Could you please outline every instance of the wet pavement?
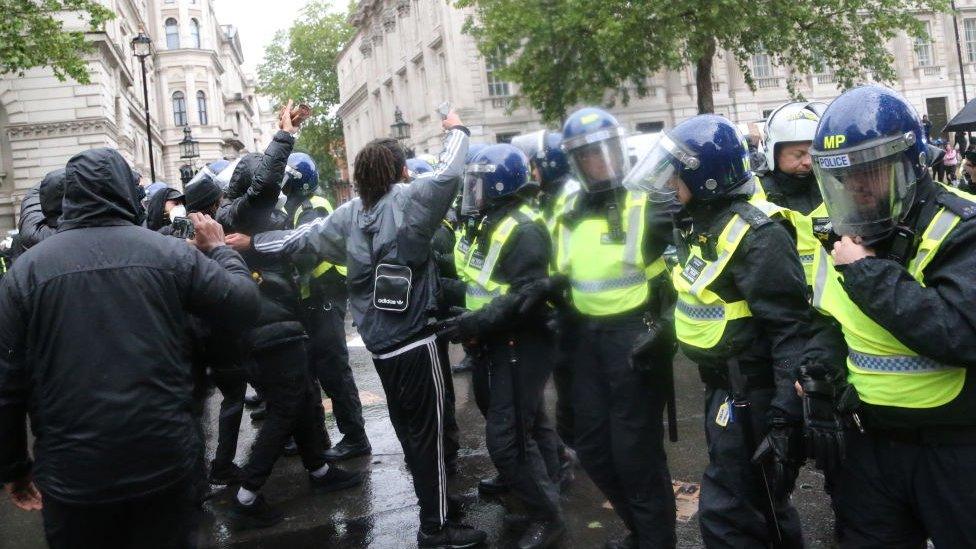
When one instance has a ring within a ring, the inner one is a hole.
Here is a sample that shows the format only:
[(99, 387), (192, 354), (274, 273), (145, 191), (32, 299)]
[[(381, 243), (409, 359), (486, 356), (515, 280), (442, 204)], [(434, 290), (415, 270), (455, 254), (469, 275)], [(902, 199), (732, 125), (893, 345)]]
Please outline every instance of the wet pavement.
[[(350, 356), (357, 384), (360, 389), (373, 455), (345, 462), (341, 465), (367, 472), (363, 486), (332, 494), (314, 494), (308, 488), (307, 477), (298, 457), (281, 458), (263, 493), (287, 515), (285, 522), (269, 530), (235, 532), (225, 515), (234, 493), (219, 489), (205, 505), (206, 512), (201, 533), (201, 547), (289, 549), (312, 547), (352, 547), (398, 548), (415, 546), (418, 521), (416, 501), (399, 444), (388, 420), (384, 393), (367, 352), (350, 326)], [(484, 421), (476, 408), (470, 384), (470, 373), (455, 374), (458, 421), (462, 429), (460, 463), (461, 473), (451, 480), (452, 492), (462, 497), (467, 523), (490, 532), (490, 547), (512, 547), (518, 533), (507, 531), (502, 521), (507, 510), (518, 512), (517, 503), (510, 498), (482, 498), (477, 494), (477, 480), (495, 473), (484, 445)], [(680, 356), (676, 368), (680, 442), (666, 444), (671, 472), (679, 488), (678, 547), (702, 547), (697, 522), (697, 482), (707, 461), (702, 424), (702, 388), (695, 369)], [(577, 478), (564, 495), (564, 508), (569, 530), (560, 546), (566, 548), (600, 548), (606, 540), (624, 535), (624, 527), (582, 470), (576, 469)], [(793, 498), (802, 518), (809, 548), (831, 547), (832, 521), (828, 500), (822, 491), (823, 476), (810, 469), (803, 469)], [(39, 513), (20, 512), (0, 493), (0, 549), (31, 549), (45, 546)], [(207, 409), (208, 455), (213, 456), (219, 395), (210, 398)], [(245, 414), (236, 462), (243, 463), (257, 430)], [(341, 438), (331, 414), (327, 414), (328, 429), (335, 443)], [(555, 396), (550, 383), (548, 401), (551, 409)], [(451, 349), (455, 364), (461, 357), (458, 349)]]

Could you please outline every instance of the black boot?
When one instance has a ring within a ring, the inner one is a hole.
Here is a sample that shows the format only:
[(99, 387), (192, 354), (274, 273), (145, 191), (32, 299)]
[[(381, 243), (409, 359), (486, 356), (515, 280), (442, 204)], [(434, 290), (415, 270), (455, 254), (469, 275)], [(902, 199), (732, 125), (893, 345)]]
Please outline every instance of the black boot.
[(217, 485), (228, 485), (240, 483), (241, 468), (232, 462), (228, 465), (218, 465), (216, 461), (211, 461), (210, 471), (208, 477), (210, 484)]
[(498, 495), (506, 493), (509, 491), (509, 484), (498, 475), (480, 480), (478, 486), (479, 493), (483, 495)]
[(281, 523), (284, 519), (284, 514), (267, 504), (262, 494), (258, 494), (254, 502), (249, 505), (244, 505), (235, 498), (230, 514), (237, 528), (243, 530), (267, 528)]
[(483, 531), (462, 525), (448, 523), (436, 531), (425, 533), (422, 529), (417, 532), (418, 547), (425, 549), (463, 549), (478, 546), (486, 540), (487, 534)]
[(250, 417), (252, 421), (260, 421), (264, 420), (267, 416), (267, 410), (265, 405), (260, 405), (250, 412)]
[(552, 546), (565, 534), (565, 527), (562, 521), (556, 520), (548, 520), (546, 521), (535, 521), (530, 524), (524, 533), (519, 539), (517, 547), (520, 549), (544, 549)]
[(315, 492), (325, 493), (337, 491), (345, 489), (361, 484), (363, 480), (362, 472), (348, 471), (335, 466), (330, 466), (328, 470), (324, 476), (318, 478), (310, 474), (309, 481), (312, 488)]
[(340, 442), (325, 452), (325, 459), (329, 462), (337, 462), (371, 454), (371, 446), (364, 433), (362, 436), (354, 438), (345, 435)]
[(474, 363), (472, 359), (466, 354), (460, 363), (451, 367), (452, 373), (461, 373), (470, 371), (474, 368)]
[(289, 457), (298, 455), (299, 451), (297, 444), (295, 441), (294, 437), (289, 437), (285, 444), (283, 448), (283, 455)]

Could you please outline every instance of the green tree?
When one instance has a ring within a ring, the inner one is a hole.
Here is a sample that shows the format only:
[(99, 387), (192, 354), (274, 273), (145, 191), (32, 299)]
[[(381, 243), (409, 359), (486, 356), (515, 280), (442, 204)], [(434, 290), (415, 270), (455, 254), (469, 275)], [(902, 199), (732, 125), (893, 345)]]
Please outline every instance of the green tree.
[(659, 71), (695, 67), (699, 113), (713, 112), (712, 65), (717, 51), (729, 51), (752, 89), (756, 89), (749, 61), (754, 53), (767, 53), (774, 64), (791, 68), (793, 76), (786, 81), (791, 95), (798, 97), (798, 76), (833, 68), (840, 89), (871, 78), (890, 83), (896, 77), (886, 43), (903, 30), (911, 36), (925, 36), (925, 27), (917, 17), (922, 12), (948, 12), (950, 0), (574, 0), (455, 0), (458, 7), (473, 7), (477, 16), (469, 18), (465, 29), (475, 37), (481, 54), (487, 58), (499, 56), (507, 62), (498, 75), (520, 85), (520, 101), (526, 102), (550, 122), (561, 121), (569, 108), (580, 103), (627, 103), (633, 94), (640, 97), (648, 94), (648, 78)]
[(66, 12), (73, 12), (88, 22), (92, 31), (100, 30), (104, 22), (115, 17), (113, 13), (93, 0), (0, 0), (0, 75), (12, 73), (22, 76), (27, 69), (48, 65), (60, 81), (70, 77), (81, 83), (89, 83), (89, 72), (83, 55), (91, 50), (91, 44), (85, 40), (85, 31), (65, 31), (59, 15)]
[(341, 124), (333, 112), (339, 103), (339, 95), (336, 60), (345, 45), (354, 35), (355, 29), (346, 22), (346, 14), (334, 12), (330, 2), (315, 0), (306, 5), (292, 27), (286, 31), (278, 31), (265, 53), (265, 59), (258, 69), (260, 92), (269, 95), (276, 104), (283, 104), (289, 99), (312, 106), (314, 116), (303, 124), (295, 149), (308, 152), (316, 161), (320, 174), (320, 182), (324, 184), (331, 180), (336, 167), (334, 152), (341, 148), (342, 142)]

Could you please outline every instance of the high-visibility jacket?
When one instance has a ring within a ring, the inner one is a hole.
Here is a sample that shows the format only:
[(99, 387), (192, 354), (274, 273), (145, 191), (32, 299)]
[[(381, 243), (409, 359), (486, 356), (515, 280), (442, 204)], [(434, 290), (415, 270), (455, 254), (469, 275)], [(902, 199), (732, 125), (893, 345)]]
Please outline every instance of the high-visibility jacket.
[[(768, 219), (746, 219), (735, 212), (716, 238), (714, 255), (704, 253), (700, 242), (689, 243), (687, 256), (672, 271), (672, 283), (678, 295), (675, 311), (675, 327), (678, 340), (684, 344), (702, 349), (712, 349), (722, 340), (730, 321), (753, 316), (745, 299), (732, 302), (727, 302), (709, 288), (723, 273), (743, 239), (755, 224), (768, 222)], [(785, 217), (785, 209), (754, 196), (747, 202), (769, 218)]]
[[(493, 275), (502, 250), (517, 227), (522, 224), (537, 223), (544, 228), (545, 224), (540, 214), (527, 203), (510, 212), (494, 225), (489, 235), (480, 234), (472, 240), (459, 239), (455, 249), (455, 259), (460, 258), (458, 273), (461, 280), (466, 283), (465, 304), (467, 309), (474, 311), (480, 309), (497, 297), (507, 293), (509, 285), (496, 280)], [(482, 238), (488, 239), (487, 252), (483, 253), (478, 241)]]
[[(842, 275), (834, 268), (826, 250), (820, 249), (814, 263), (813, 305), (836, 319), (841, 325), (848, 348), (848, 382), (854, 386), (863, 402), (876, 405), (915, 409), (926, 409), (944, 405), (954, 400), (962, 391), (966, 378), (966, 369), (949, 364), (943, 364), (915, 353), (867, 315), (850, 299), (841, 282)], [(907, 265), (907, 272), (921, 284), (925, 285), (925, 269), (937, 255), (940, 247), (960, 221), (960, 217), (943, 206), (937, 212), (922, 234), (918, 249)]]
[[(829, 215), (825, 205), (823, 202), (807, 215), (784, 207), (782, 214), (786, 216), (795, 229), (797, 248), (808, 287), (813, 285), (813, 266), (818, 250), (823, 248), (829, 238), (831, 227)], [(761, 183), (756, 185), (756, 190), (754, 197), (761, 200), (768, 201), (768, 197), (762, 184), (763, 179), (759, 179)]]
[(623, 238), (615, 240), (610, 237), (611, 230), (606, 216), (590, 216), (568, 223), (566, 217), (574, 210), (582, 192), (578, 189), (566, 196), (557, 236), (557, 269), (569, 277), (574, 308), (585, 315), (606, 316), (618, 314), (639, 308), (650, 298), (648, 281), (665, 272), (663, 257), (645, 258), (643, 248), (646, 221), (647, 195), (642, 192), (628, 191), (621, 214)]
[[(340, 265), (336, 265), (327, 261), (321, 261), (310, 273), (303, 273), (303, 280), (301, 284), (301, 295), (302, 299), (306, 299), (311, 296), (311, 288), (309, 282), (310, 279), (316, 279), (324, 275), (330, 270), (334, 268), (341, 276), (346, 276), (347, 270), (345, 266)], [(308, 209), (319, 209), (324, 211), (329, 214), (333, 213), (333, 208), (328, 199), (318, 196), (312, 196), (303, 202), (296, 210), (291, 224), (297, 228), (299, 220), (304, 212)]]

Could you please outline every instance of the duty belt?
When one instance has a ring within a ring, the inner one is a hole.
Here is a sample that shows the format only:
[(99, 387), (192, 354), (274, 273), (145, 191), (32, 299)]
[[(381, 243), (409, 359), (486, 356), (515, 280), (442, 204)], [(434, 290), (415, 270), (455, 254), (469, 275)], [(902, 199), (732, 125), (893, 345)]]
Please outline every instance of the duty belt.
[(879, 372), (925, 373), (953, 368), (923, 356), (877, 355), (864, 353), (849, 349), (849, 358), (854, 365), (861, 369)]
[[(699, 374), (703, 383), (710, 388), (730, 390), (730, 386), (727, 369), (719, 366), (699, 366)], [(743, 374), (746, 379), (746, 389), (767, 388), (774, 388), (774, 383), (773, 373), (771, 367), (761, 368), (755, 367), (751, 368), (743, 365), (744, 370)]]

